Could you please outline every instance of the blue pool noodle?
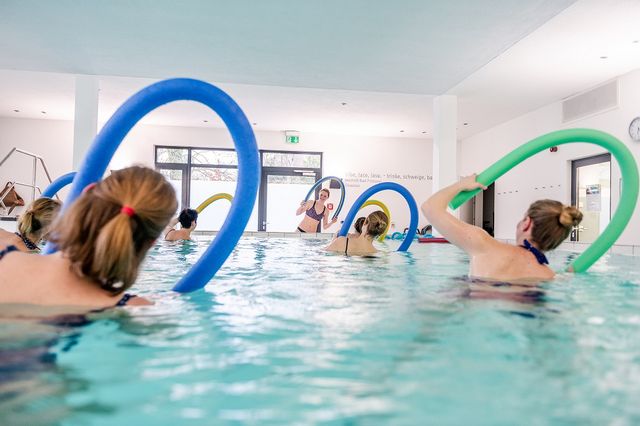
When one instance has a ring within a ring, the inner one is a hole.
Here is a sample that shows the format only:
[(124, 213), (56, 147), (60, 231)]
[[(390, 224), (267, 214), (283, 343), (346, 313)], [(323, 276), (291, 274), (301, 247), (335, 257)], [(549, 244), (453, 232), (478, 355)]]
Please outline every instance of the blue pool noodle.
[(337, 208), (335, 212), (331, 218), (337, 218), (339, 214), (343, 207), (344, 202), (346, 197), (346, 189), (342, 179), (334, 176), (328, 176), (323, 178), (322, 178), (315, 183), (306, 195), (305, 200), (309, 200), (309, 199), (314, 192), (316, 188), (322, 185), (322, 183), (328, 180), (332, 179), (338, 181), (341, 187), (341, 198)]
[[(179, 100), (191, 100), (205, 104), (218, 114), (227, 126), (233, 139), (238, 156), (238, 183), (229, 213), (214, 241), (199, 260), (173, 288), (176, 292), (191, 292), (202, 288), (210, 281), (225, 261), (241, 236), (251, 215), (256, 198), (260, 180), (261, 170), (258, 151), (254, 133), (249, 122), (241, 109), (225, 92), (214, 86), (198, 80), (179, 78), (166, 80), (150, 85), (127, 100), (114, 114), (97, 136), (85, 157), (73, 182), (69, 196), (63, 207), (63, 212), (78, 197), (86, 186), (101, 179), (110, 161), (123, 139), (135, 124), (149, 112), (162, 105)], [(52, 253), (57, 250), (50, 242), (45, 248), (45, 253)]]
[(70, 172), (59, 177), (49, 184), (42, 193), (40, 197), (52, 198), (63, 188), (68, 185), (72, 183), (73, 180), (76, 175), (76, 172)]
[[(337, 236), (346, 236), (360, 208), (370, 197), (379, 192), (385, 190), (391, 190), (396, 192), (403, 196), (409, 205), (410, 213), (410, 223), (407, 235), (415, 235), (418, 224), (418, 210), (416, 202), (414, 198), (406, 188), (394, 182), (382, 182), (372, 186), (363, 192), (354, 203), (348, 213)], [(406, 251), (414, 240), (413, 238), (405, 238), (398, 249), (398, 251)]]

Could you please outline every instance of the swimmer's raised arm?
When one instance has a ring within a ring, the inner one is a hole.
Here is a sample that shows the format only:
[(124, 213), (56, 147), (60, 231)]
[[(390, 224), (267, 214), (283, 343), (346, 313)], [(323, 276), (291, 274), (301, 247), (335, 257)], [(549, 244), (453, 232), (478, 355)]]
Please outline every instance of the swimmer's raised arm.
[(300, 207), (296, 210), (296, 215), (299, 215), (303, 213), (311, 207), (311, 202), (309, 201), (303, 201), (300, 203)]
[(433, 195), (422, 204), (421, 209), (423, 213), (430, 223), (446, 238), (452, 243), (469, 253), (478, 253), (485, 250), (494, 240), (485, 231), (480, 228), (461, 221), (447, 211), (448, 204), (459, 192), (472, 190), (480, 188), (484, 190), (487, 187), (476, 181), (476, 175), (474, 174), (463, 178), (458, 182), (444, 188)]

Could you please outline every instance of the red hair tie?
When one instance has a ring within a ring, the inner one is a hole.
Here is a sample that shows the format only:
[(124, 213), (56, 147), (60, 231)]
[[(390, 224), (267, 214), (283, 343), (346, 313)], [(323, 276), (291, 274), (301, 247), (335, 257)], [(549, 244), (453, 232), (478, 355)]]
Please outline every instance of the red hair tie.
[(127, 205), (123, 205), (120, 211), (122, 213), (130, 217), (132, 217), (136, 214), (135, 210), (131, 207)]
[(94, 182), (89, 184), (83, 189), (82, 193), (86, 193), (93, 189), (97, 184), (98, 183)]

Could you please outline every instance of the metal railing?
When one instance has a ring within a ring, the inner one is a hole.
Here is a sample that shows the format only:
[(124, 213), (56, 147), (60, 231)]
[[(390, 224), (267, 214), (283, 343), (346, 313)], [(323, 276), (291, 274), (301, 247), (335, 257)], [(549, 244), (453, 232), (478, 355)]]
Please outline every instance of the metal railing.
[(24, 186), (32, 189), (32, 201), (36, 199), (36, 190), (40, 195), (42, 191), (38, 185), (37, 187), (37, 169), (38, 162), (40, 162), (47, 178), (50, 184), (52, 181), (51, 177), (43, 158), (40, 156), (14, 147), (0, 162), (0, 169), (4, 164), (13, 154), (17, 153), (25, 155), (33, 159), (33, 166), (31, 184), (19, 182), (11, 182), (11, 184), (0, 193), (0, 207), (7, 210), (7, 207), (4, 202), (6, 197), (15, 186)]

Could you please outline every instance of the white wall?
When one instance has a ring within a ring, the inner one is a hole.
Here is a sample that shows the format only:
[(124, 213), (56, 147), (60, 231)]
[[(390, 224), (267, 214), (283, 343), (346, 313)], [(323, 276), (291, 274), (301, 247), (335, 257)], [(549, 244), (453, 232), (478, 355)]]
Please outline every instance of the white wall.
[[(634, 154), (636, 161), (640, 163), (640, 143), (632, 141), (628, 133), (628, 127), (631, 120), (640, 114), (640, 69), (619, 78), (619, 107), (613, 110), (565, 124), (561, 124), (561, 102), (549, 105), (461, 141), (461, 174), (465, 175), (483, 170), (511, 150), (536, 137), (552, 131), (569, 128), (591, 128), (608, 132), (626, 144)], [(545, 198), (557, 199), (565, 203), (570, 203), (570, 184), (571, 174), (570, 161), (604, 152), (601, 148), (588, 144), (561, 145), (556, 153), (546, 151), (527, 160), (519, 166), (506, 174), (496, 182), (495, 227), (496, 238), (509, 239), (514, 238), (516, 224), (521, 218), (528, 205), (535, 200)], [(632, 245), (640, 244), (640, 211), (637, 207), (631, 222), (617, 243)], [(616, 209), (619, 199), (619, 189), (620, 171), (614, 159), (612, 165), (612, 213)]]
[[(14, 147), (42, 156), (53, 179), (70, 171), (72, 166), (73, 123), (69, 121), (23, 119), (0, 118), (0, 161)], [(0, 169), (0, 185), (4, 188), (5, 183), (10, 180), (31, 184), (33, 165), (33, 159), (15, 152)], [(37, 184), (43, 191), (48, 183), (42, 168), (38, 163), (37, 174)], [(17, 191), (28, 204), (31, 200), (31, 189), (18, 187)], [(60, 195), (67, 195), (64, 191)]]
[[(282, 132), (256, 131), (259, 149), (323, 152), (323, 175), (346, 177), (348, 173), (370, 175), (366, 177), (345, 179), (347, 186), (347, 197), (341, 218), (345, 216), (349, 208), (362, 191), (380, 180), (395, 181), (405, 186), (414, 196), (418, 205), (431, 194), (432, 144), (428, 139), (384, 138), (322, 134), (301, 134), (301, 142), (297, 145), (286, 145)], [(0, 155), (14, 146), (28, 150), (43, 156), (54, 178), (70, 171), (72, 160), (73, 123), (68, 121), (13, 119), (0, 119)], [(227, 129), (192, 128), (164, 126), (138, 125), (134, 128), (122, 143), (109, 168), (116, 169), (132, 164), (142, 164), (154, 167), (154, 145), (166, 145), (216, 147), (234, 147)], [(409, 215), (406, 203), (399, 195), (386, 191), (373, 197), (388, 205), (397, 230), (401, 231), (409, 222)], [(28, 163), (13, 161), (0, 169), (2, 183), (10, 179), (30, 179)], [(422, 216), (419, 223), (423, 226), (427, 223)], [(386, 178), (386, 174), (393, 174), (398, 177)], [(330, 231), (337, 231), (339, 226), (335, 225)], [(373, 178), (372, 174), (378, 174), (382, 178)]]

